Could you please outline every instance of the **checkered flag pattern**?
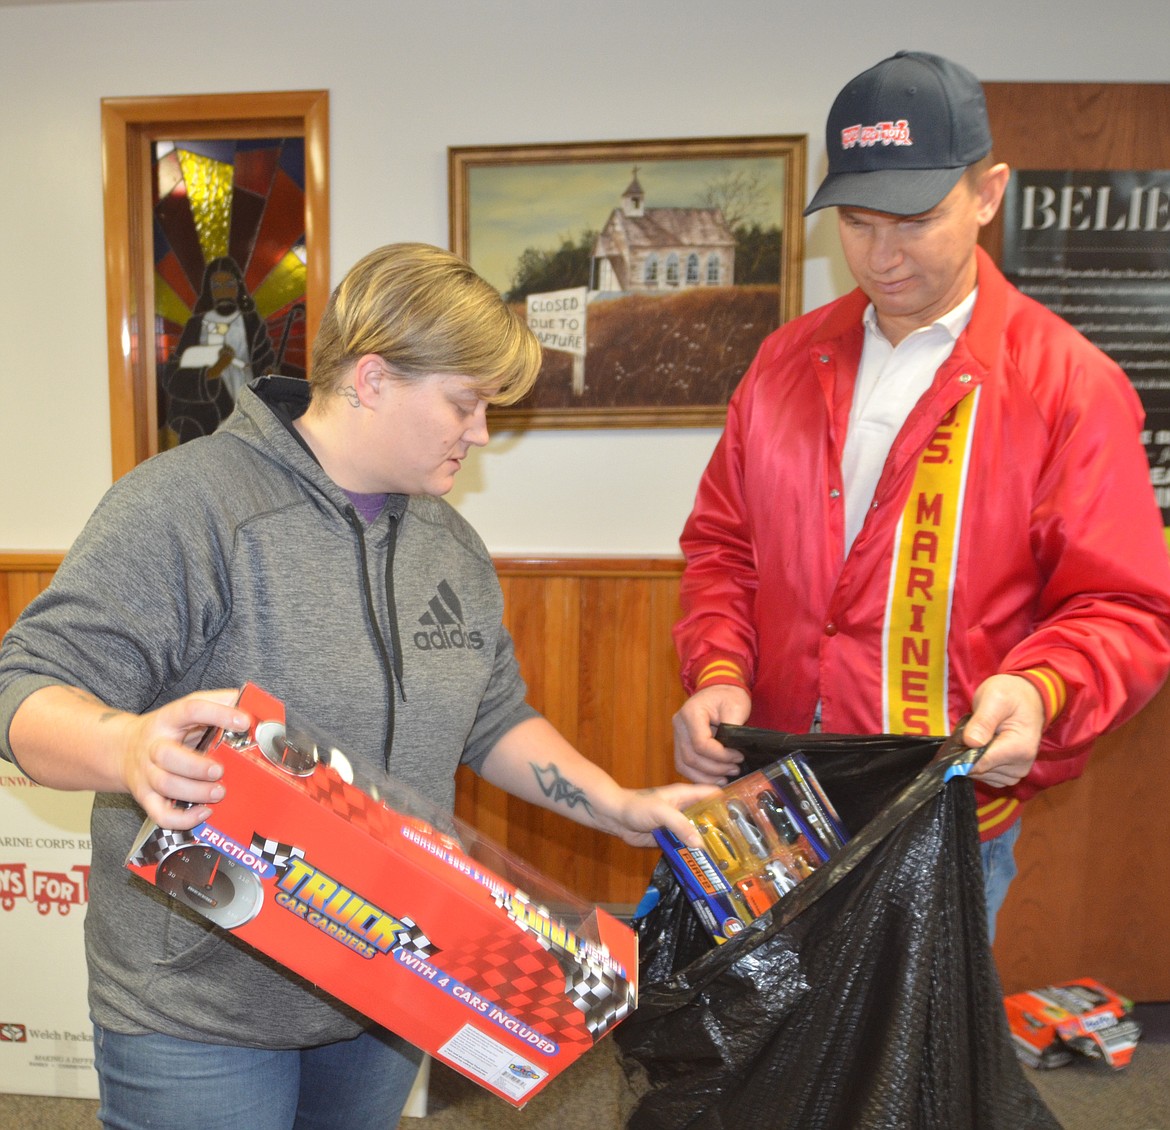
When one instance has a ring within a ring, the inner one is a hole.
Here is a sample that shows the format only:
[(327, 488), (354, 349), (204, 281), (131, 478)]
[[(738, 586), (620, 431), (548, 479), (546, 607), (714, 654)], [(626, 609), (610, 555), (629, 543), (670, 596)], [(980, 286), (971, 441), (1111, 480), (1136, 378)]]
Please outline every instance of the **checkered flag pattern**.
[(421, 928), (410, 918), (400, 916), (398, 920), (408, 928), (406, 935), (400, 935), (399, 947), (414, 955), (428, 959), (442, 951), (432, 943)]
[[(608, 1029), (622, 1020), (632, 1011), (635, 993), (629, 981), (597, 964), (583, 959), (553, 943), (551, 939), (542, 935), (534, 935), (534, 940), (549, 952), (558, 962), (564, 974), (564, 992), (578, 1010), (584, 1014), (586, 1026), (595, 1040), (600, 1039)], [(517, 891), (515, 897), (526, 904), (530, 901), (523, 892)], [(550, 912), (544, 907), (538, 907), (538, 913), (547, 917)]]
[(594, 1040), (598, 1040), (612, 1027), (629, 1015), (633, 1007), (633, 990), (628, 981), (592, 963), (575, 963), (566, 967), (566, 994), (576, 1007), (584, 1014), (586, 1026)]
[(556, 1042), (583, 1051), (592, 1046), (594, 1038), (582, 1023), (582, 1014), (565, 995), (565, 976), (555, 958), (537, 944), (535, 938), (509, 931), (501, 935), (471, 939), (457, 949), (444, 951), (442, 960), (435, 963), (484, 998), (491, 1001)]
[(143, 842), (135, 853), (126, 862), (139, 866), (143, 866), (157, 864), (174, 849), (198, 842), (187, 830), (171, 830), (157, 827)]
[(290, 844), (286, 844), (254, 832), (252, 836), (250, 847), (252, 851), (274, 865), (279, 870), (283, 870), (291, 858), (304, 858), (305, 853), (303, 849)]
[(381, 802), (361, 789), (348, 783), (335, 773), (318, 768), (310, 777), (303, 779), (303, 785), (307, 793), (315, 800), (347, 822), (383, 840), (389, 840), (396, 826), (391, 813)]

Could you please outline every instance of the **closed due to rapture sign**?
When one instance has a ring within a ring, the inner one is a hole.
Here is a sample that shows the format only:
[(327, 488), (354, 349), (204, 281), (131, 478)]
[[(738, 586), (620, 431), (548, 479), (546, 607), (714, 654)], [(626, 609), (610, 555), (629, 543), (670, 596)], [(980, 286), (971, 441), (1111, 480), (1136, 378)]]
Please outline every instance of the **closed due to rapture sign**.
[(586, 327), (587, 287), (574, 288), (528, 295), (526, 312), (527, 322), (544, 349), (569, 353), (573, 358), (571, 389), (574, 396), (582, 396), (585, 388)]
[(544, 348), (566, 352), (583, 357), (586, 351), (586, 316), (587, 288), (581, 287), (551, 292), (532, 294), (527, 297), (527, 323)]

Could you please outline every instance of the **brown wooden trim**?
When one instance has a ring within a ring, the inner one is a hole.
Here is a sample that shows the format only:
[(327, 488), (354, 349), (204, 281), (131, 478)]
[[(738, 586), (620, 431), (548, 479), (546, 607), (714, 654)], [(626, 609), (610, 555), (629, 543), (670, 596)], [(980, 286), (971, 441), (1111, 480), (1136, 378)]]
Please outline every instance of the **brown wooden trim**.
[[(561, 557), (505, 557), (492, 558), (500, 576), (604, 576), (681, 575), (683, 564), (682, 557)], [(0, 551), (0, 570), (10, 571), (55, 569), (64, 558), (65, 551), (16, 550), (12, 551)]]
[(63, 557), (62, 553), (43, 551), (27, 551), (22, 553), (8, 552), (0, 553), (0, 636), (7, 632), (20, 613), (35, 597), (49, 586)]
[(64, 551), (0, 551), (0, 572), (35, 572), (56, 571), (64, 557)]
[(681, 576), (684, 559), (677, 557), (495, 557), (493, 559), (498, 575), (504, 577), (538, 576), (555, 577), (656, 577), (671, 578)]
[(151, 231), (150, 142), (166, 137), (305, 137), (305, 188), (307, 273), (306, 286), (306, 341), (313, 340), (330, 291), (328, 190), (328, 90), (102, 99), (102, 134), (107, 310), (107, 342), (111, 414), (112, 469), (115, 479), (157, 451), (157, 399), (155, 393), (153, 318), (139, 316), (153, 301), (153, 264), (148, 243)]

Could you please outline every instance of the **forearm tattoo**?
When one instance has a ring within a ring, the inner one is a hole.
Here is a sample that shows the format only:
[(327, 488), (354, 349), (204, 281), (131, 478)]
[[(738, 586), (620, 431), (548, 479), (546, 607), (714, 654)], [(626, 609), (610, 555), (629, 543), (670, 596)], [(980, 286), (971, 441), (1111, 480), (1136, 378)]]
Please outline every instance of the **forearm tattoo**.
[[(63, 686), (64, 690), (72, 696), (91, 705), (106, 706), (96, 696), (80, 688), (69, 686)], [(121, 712), (107, 706), (105, 710), (99, 716), (99, 723), (105, 723), (118, 716)]]
[(593, 810), (586, 796), (585, 791), (563, 777), (555, 764), (551, 762), (543, 768), (530, 761), (531, 767), (543, 794), (555, 803), (562, 803), (571, 809), (580, 805), (593, 817)]

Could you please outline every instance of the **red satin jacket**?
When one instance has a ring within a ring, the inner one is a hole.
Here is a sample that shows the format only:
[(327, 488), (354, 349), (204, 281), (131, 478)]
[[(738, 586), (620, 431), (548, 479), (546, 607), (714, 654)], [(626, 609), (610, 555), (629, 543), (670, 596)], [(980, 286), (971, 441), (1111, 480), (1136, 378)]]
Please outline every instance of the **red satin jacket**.
[(974, 690), (992, 674), (1046, 667), (1064, 679), (1067, 700), (1045, 734), (1038, 759), (1026, 779), (1007, 791), (977, 787), (983, 815), (1001, 802), (1000, 827), (983, 826), (985, 839), (1015, 822), (1016, 801), (1081, 772), (1094, 738), (1132, 716), (1156, 693), (1170, 668), (1170, 561), (1140, 436), (1144, 411), (1120, 368), (1052, 313), (1015, 289), (980, 250), (977, 299), (971, 321), (896, 438), (863, 528), (846, 559), (841, 459), (863, 339), (862, 315), (868, 300), (860, 290), (794, 320), (768, 337), (730, 402), (726, 428), (705, 472), (680, 542), (687, 561), (681, 588), (683, 615), (674, 632), (688, 694), (712, 661), (731, 660), (753, 695), (751, 725), (805, 733), (820, 701), (823, 730), (840, 733), (945, 732), (970, 710)]

